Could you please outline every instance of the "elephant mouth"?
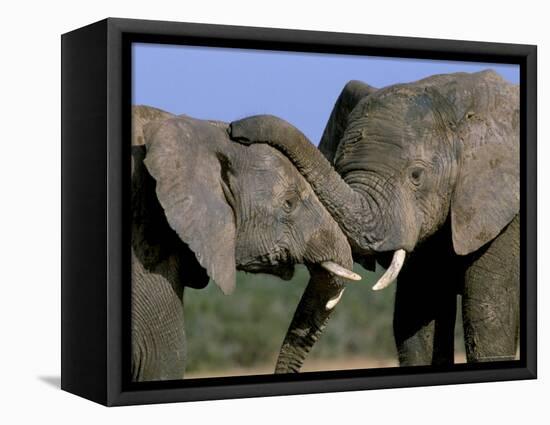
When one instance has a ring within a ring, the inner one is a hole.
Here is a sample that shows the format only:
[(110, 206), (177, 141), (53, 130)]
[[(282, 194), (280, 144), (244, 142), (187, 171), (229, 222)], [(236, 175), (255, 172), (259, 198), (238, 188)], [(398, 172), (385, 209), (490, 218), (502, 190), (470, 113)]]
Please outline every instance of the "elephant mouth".
[[(255, 261), (236, 267), (240, 270), (252, 273), (261, 273), (274, 275), (286, 281), (291, 280), (294, 276), (295, 272), (295, 268), (294, 264), (280, 264), (275, 266)], [(356, 281), (361, 280), (361, 276), (333, 261), (324, 261), (319, 264), (315, 263), (315, 264), (331, 274), (331, 275), (339, 277), (345, 280)], [(311, 265), (314, 263), (307, 263)]]
[(269, 274), (277, 276), (283, 280), (288, 281), (293, 278), (295, 273), (295, 269), (294, 264), (270, 265), (254, 261), (237, 267), (238, 269), (249, 273), (260, 274)]

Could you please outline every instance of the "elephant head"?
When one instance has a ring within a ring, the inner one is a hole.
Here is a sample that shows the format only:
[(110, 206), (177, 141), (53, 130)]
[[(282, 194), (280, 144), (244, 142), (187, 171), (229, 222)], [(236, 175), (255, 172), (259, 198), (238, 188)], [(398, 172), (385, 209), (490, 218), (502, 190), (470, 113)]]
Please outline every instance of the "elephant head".
[[(392, 264), (373, 289), (381, 289), (396, 278), (407, 252), (438, 230), (450, 216), (454, 251), (460, 255), (469, 254), (493, 239), (519, 212), (519, 112), (518, 87), (506, 82), (492, 70), (472, 74), (462, 73), (434, 76), (412, 83), (394, 85), (378, 90), (358, 81), (351, 81), (346, 85), (336, 102), (317, 150), (298, 130), (271, 117), (260, 116), (244, 119), (231, 125), (231, 136), (245, 144), (264, 142), (277, 147), (289, 157), (312, 186), (321, 201), (347, 235), (356, 259), (369, 267), (374, 254), (393, 253)], [(256, 120), (269, 124), (258, 127)]]
[[(320, 334), (333, 308), (342, 294), (347, 279), (358, 280), (359, 276), (349, 270), (353, 263), (350, 247), (345, 236), (315, 194), (308, 183), (285, 156), (272, 147), (260, 145), (247, 147), (232, 141), (228, 133), (228, 124), (195, 119), (185, 116), (163, 116), (143, 128), (144, 146), (136, 146), (134, 156), (142, 166), (144, 178), (140, 184), (151, 188), (147, 209), (156, 212), (157, 220), (166, 224), (154, 227), (153, 219), (137, 218), (136, 222), (148, 222), (149, 239), (158, 238), (161, 231), (166, 233), (163, 244), (147, 244), (159, 247), (146, 257), (151, 259), (163, 255), (162, 251), (178, 246), (179, 253), (192, 252), (197, 263), (226, 295), (235, 288), (236, 269), (254, 273), (271, 273), (288, 280), (292, 277), (295, 263), (305, 263), (310, 271), (311, 279), (298, 307), (282, 347), (277, 364), (277, 372), (298, 371), (307, 353)], [(187, 254), (185, 261), (187, 269), (192, 261)]]

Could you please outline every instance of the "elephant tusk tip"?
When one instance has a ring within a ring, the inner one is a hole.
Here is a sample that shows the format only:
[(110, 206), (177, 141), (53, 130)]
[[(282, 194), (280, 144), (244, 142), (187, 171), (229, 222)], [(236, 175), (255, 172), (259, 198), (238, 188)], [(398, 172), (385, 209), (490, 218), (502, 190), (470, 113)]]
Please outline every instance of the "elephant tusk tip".
[(378, 282), (372, 287), (373, 292), (374, 291), (379, 291), (384, 289), (392, 283), (393, 283), (393, 280), (386, 283), (385, 281), (382, 285), (380, 282)]
[(406, 254), (406, 250), (400, 249), (396, 251), (395, 250), (392, 260), (391, 264), (386, 271), (380, 278), (376, 284), (372, 288), (372, 290), (377, 291), (381, 290), (387, 287), (396, 280), (399, 273), (400, 272), (404, 262)]
[(334, 297), (327, 302), (325, 306), (326, 310), (332, 310), (340, 300), (343, 294), (344, 290), (343, 288), (338, 294), (338, 295)]
[(361, 276), (346, 268), (334, 262), (330, 261), (326, 261), (321, 263), (321, 267), (328, 271), (334, 275), (338, 276), (345, 279), (354, 281), (358, 281), (362, 279)]

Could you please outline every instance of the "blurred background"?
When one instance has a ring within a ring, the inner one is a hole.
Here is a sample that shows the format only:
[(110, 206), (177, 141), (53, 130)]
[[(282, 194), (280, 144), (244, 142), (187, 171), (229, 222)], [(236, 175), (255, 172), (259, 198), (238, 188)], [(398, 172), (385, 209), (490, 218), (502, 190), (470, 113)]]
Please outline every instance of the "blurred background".
[[(238, 273), (236, 291), (230, 296), (225, 296), (212, 281), (205, 289), (197, 290), (186, 288), (184, 310), (188, 352), (185, 378), (247, 375), (273, 373), (278, 352), (299, 300), (309, 279), (308, 270), (303, 266), (297, 266), (294, 278), (290, 281), (284, 281), (270, 275)], [(398, 366), (392, 328), (392, 321), (395, 285), (376, 292), (371, 289), (383, 269), (370, 273), (356, 263), (353, 270), (363, 276), (362, 280), (348, 285), (323, 334), (307, 358), (302, 371), (311, 371), (357, 369)], [(455, 334), (455, 361), (464, 363), (464, 347), (459, 309)]]
[[(337, 96), (349, 80), (356, 79), (377, 87), (414, 81), (434, 74), (457, 72), (475, 72), (490, 68), (512, 83), (519, 83), (519, 66), (515, 65), (304, 53), (134, 43), (132, 47), (132, 103), (153, 106), (175, 114), (185, 114), (195, 118), (231, 121), (255, 114), (274, 114), (297, 126), (317, 146)], [(210, 284), (203, 290), (185, 289), (185, 325), (188, 341), (188, 356), (186, 378), (273, 373), (276, 357), (308, 278), (307, 268), (299, 266), (292, 281), (283, 281), (273, 276), (238, 273), (237, 288), (231, 296), (224, 296), (215, 284)], [(370, 274), (356, 264), (354, 270), (363, 276), (362, 282), (349, 284), (326, 329), (305, 362), (303, 371), (355, 369), (398, 366), (393, 339), (392, 321), (395, 285), (377, 293), (371, 289), (382, 269)], [(460, 304), (458, 299), (459, 306), (457, 315), (455, 361), (464, 362), (464, 349), (461, 331)]]

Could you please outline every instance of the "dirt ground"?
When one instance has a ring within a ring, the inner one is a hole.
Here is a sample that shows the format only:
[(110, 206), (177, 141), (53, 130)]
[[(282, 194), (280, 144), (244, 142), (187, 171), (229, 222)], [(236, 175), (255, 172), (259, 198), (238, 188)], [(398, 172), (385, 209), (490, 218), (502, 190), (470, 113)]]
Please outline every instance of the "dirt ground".
[[(353, 357), (342, 359), (319, 359), (306, 361), (302, 370), (303, 372), (320, 371), (381, 368), (390, 367), (398, 367), (397, 361), (392, 359), (380, 359), (361, 357)], [(222, 370), (187, 372), (185, 378), (188, 379), (197, 378), (218, 377), (241, 376), (251, 375), (272, 374), (276, 360), (270, 363), (250, 368), (238, 368)], [(465, 358), (463, 354), (457, 354), (455, 357), (455, 363), (465, 363)]]

